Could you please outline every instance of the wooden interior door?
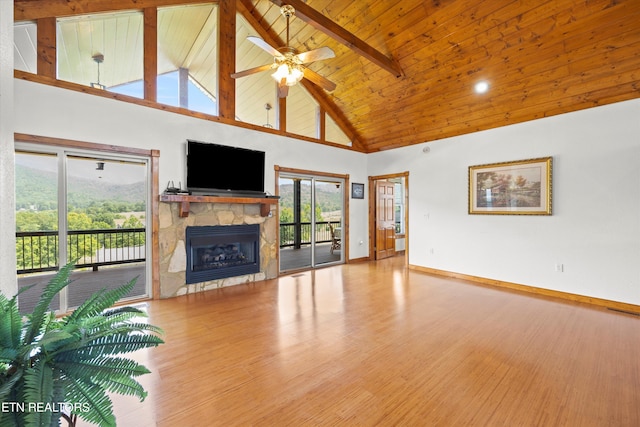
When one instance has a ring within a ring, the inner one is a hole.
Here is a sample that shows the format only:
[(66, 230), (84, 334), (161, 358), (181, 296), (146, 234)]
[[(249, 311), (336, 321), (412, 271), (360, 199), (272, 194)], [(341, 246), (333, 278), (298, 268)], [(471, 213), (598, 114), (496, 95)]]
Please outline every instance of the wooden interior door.
[(375, 252), (376, 259), (381, 259), (393, 256), (395, 255), (395, 231), (394, 208), (394, 183), (387, 181), (376, 181), (376, 229)]

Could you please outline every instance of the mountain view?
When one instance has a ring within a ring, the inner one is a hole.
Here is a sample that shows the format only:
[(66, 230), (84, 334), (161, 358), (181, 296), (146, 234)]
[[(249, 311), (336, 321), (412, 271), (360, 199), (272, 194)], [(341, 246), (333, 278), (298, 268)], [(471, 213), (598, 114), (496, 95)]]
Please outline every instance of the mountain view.
[[(316, 186), (316, 218), (318, 221), (339, 219), (342, 207), (342, 199), (343, 197), (341, 189), (334, 184), (325, 184), (321, 183)], [(280, 205), (280, 218), (281, 222), (291, 222), (293, 218), (294, 185), (289, 183), (279, 185)], [(302, 222), (310, 221), (310, 214), (311, 186), (302, 184), (301, 188)]]
[[(108, 175), (93, 162), (76, 160), (68, 163), (67, 201), (68, 253), (69, 259), (77, 259), (80, 264), (96, 262), (98, 248), (116, 253), (119, 248), (144, 246), (146, 238), (144, 230), (146, 206), (146, 191), (144, 182), (118, 184), (111, 182), (118, 179), (125, 183), (127, 177), (123, 170), (126, 166), (111, 165)], [(43, 167), (39, 168), (16, 163), (16, 232), (17, 270), (25, 272), (54, 268), (58, 265), (58, 212), (58, 189), (57, 174)], [(94, 230), (90, 233), (84, 233), (82, 238), (72, 236), (73, 231)], [(83, 172), (81, 168), (90, 169), (92, 173), (85, 173), (85, 177), (80, 176)], [(50, 233), (30, 234), (37, 231)]]
[[(104, 181), (93, 179), (86, 179), (70, 176), (68, 183), (68, 205), (73, 209), (84, 209), (106, 201), (119, 202), (130, 204), (144, 204), (145, 198), (145, 188), (144, 183), (140, 182), (123, 185), (113, 184)], [(16, 210), (42, 210), (55, 209), (57, 205), (57, 174), (52, 172), (27, 167), (18, 163), (15, 168), (16, 178)]]
[[(114, 184), (98, 179), (91, 179), (70, 175), (68, 181), (68, 193), (67, 200), (69, 215), (69, 230), (124, 228), (136, 228), (144, 226), (144, 213), (146, 209), (145, 196), (145, 186), (143, 182), (124, 184)], [(57, 230), (57, 186), (57, 173), (16, 164), (16, 231), (46, 231)]]

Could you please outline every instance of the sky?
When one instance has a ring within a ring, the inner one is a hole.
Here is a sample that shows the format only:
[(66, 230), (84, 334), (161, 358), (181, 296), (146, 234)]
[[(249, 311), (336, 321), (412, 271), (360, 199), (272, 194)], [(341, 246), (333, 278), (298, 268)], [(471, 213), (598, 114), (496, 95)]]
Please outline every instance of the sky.
[[(69, 176), (92, 180), (107, 181), (111, 184), (129, 184), (137, 182), (144, 182), (146, 170), (144, 163), (123, 162), (118, 160), (88, 158), (72, 156), (68, 158), (67, 167), (67, 172)], [(16, 153), (16, 164), (27, 167), (54, 173), (57, 172), (57, 161), (55, 155), (39, 155), (20, 153)], [(104, 171), (97, 170), (97, 161), (105, 162)]]

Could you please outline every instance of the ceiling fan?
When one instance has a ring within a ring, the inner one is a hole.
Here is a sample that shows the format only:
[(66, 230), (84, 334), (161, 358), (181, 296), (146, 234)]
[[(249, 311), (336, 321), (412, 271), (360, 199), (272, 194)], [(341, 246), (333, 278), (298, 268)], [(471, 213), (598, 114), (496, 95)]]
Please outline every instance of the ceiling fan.
[(288, 88), (294, 85), (304, 78), (305, 78), (326, 90), (331, 91), (335, 89), (336, 84), (303, 65), (316, 61), (335, 57), (333, 50), (326, 46), (306, 52), (298, 53), (296, 49), (289, 46), (289, 20), (295, 13), (295, 9), (289, 5), (282, 5), (280, 12), (287, 19), (286, 32), (286, 46), (276, 49), (260, 38), (255, 36), (249, 36), (247, 39), (270, 54), (275, 57), (273, 63), (260, 66), (231, 74), (231, 78), (239, 78), (269, 70), (275, 70), (272, 76), (278, 83), (278, 96), (284, 99), (288, 94)]

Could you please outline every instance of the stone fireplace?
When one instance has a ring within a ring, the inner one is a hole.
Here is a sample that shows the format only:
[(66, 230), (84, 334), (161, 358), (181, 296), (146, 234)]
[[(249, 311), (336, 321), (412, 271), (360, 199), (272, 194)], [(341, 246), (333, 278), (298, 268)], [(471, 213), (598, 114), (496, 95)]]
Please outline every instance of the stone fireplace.
[[(277, 277), (277, 224), (275, 216), (275, 202), (267, 204), (249, 199), (234, 199), (240, 203), (224, 203), (224, 198), (196, 196), (179, 196), (191, 203), (178, 202), (172, 197), (161, 196), (159, 207), (159, 259), (160, 297), (165, 298), (218, 288), (263, 280)], [(199, 231), (212, 232), (231, 232), (217, 242), (203, 235)], [(205, 270), (212, 270), (213, 274), (209, 276), (199, 274)], [(226, 273), (220, 273), (219, 266), (226, 266)], [(246, 241), (257, 238), (254, 246)], [(256, 258), (250, 262), (245, 262), (247, 258)], [(190, 239), (192, 248), (187, 249)], [(192, 270), (193, 274), (187, 274), (187, 270)]]

